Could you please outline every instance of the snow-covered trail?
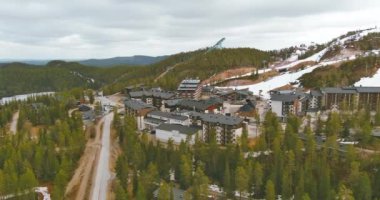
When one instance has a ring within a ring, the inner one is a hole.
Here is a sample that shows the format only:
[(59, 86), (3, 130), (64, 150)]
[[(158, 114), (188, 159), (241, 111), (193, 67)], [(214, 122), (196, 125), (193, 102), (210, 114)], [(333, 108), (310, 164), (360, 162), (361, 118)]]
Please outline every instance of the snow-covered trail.
[(102, 145), (99, 159), (98, 160), (96, 171), (95, 181), (92, 192), (91, 197), (92, 200), (105, 200), (107, 196), (108, 180), (109, 182), (111, 172), (110, 171), (109, 167), (110, 149), (110, 135), (111, 123), (113, 119), (114, 115), (113, 112), (106, 115), (103, 127), (102, 136)]

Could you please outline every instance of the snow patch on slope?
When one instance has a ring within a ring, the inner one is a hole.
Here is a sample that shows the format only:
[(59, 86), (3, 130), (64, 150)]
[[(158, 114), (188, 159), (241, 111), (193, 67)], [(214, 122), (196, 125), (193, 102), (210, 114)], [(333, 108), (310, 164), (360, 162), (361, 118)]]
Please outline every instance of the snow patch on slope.
[(256, 84), (232, 87), (232, 88), (241, 89), (248, 89), (253, 92), (254, 95), (261, 95), (263, 98), (268, 99), (270, 98), (269, 91), (283, 86), (288, 84), (292, 82), (296, 82), (302, 75), (312, 72), (314, 69), (325, 66), (337, 63), (344, 61), (356, 59), (353, 56), (352, 58), (346, 59), (342, 59), (331, 61), (325, 61), (315, 65), (311, 66), (299, 71), (295, 72), (287, 72), (283, 74), (273, 77), (269, 79)]
[(371, 77), (365, 77), (361, 78), (358, 82), (354, 84), (355, 86), (372, 87), (380, 87), (380, 69)]
[(0, 105), (3, 105), (10, 102), (15, 101), (25, 101), (29, 98), (32, 97), (41, 96), (52, 95), (56, 92), (43, 92), (39, 93), (33, 93), (27, 94), (17, 95), (10, 97), (5, 97), (1, 99), (0, 100)]

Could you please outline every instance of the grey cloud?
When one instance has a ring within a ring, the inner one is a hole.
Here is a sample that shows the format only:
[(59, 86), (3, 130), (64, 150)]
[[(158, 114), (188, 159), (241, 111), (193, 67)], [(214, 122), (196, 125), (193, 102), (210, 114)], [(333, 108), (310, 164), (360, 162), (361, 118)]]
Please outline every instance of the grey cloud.
[[(227, 37), (225, 45), (230, 47), (245, 46), (267, 49), (283, 47), (309, 41), (323, 42), (346, 31), (378, 25), (380, 20), (374, 17), (380, 10), (380, 2), (375, 0), (358, 1), (354, 0), (306, 0), (302, 1), (294, 0), (193, 0), (189, 1), (171, 0), (142, 0), (138, 1), (122, 0), (18, 0), (7, 1), (3, 0), (0, 7), (0, 54), (0, 58), (80, 58), (96, 56), (101, 57), (117, 56), (137, 54), (146, 54), (153, 55), (168, 54), (200, 48), (210, 45), (221, 37)], [(12, 51), (1, 50), (6, 48)]]

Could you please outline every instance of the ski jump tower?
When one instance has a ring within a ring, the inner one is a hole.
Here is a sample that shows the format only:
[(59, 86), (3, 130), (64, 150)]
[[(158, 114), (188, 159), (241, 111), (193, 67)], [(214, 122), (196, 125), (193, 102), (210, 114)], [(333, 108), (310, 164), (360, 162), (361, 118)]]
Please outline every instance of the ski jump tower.
[(207, 52), (209, 52), (215, 49), (219, 49), (223, 48), (222, 45), (225, 40), (225, 38), (223, 38), (219, 40), (216, 44), (211, 47), (208, 48)]

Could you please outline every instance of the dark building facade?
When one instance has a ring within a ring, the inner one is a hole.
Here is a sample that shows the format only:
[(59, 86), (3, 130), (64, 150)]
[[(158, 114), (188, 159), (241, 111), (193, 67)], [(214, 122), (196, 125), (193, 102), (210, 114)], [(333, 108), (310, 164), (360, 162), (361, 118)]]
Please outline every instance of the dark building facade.
[(324, 109), (360, 109), (364, 108), (369, 110), (376, 111), (380, 109), (380, 87), (343, 87), (339, 88), (321, 88), (322, 97), (321, 108)]
[(178, 97), (183, 98), (196, 99), (196, 100), (200, 98), (202, 90), (202, 88), (201, 81), (198, 79), (184, 79), (179, 85), (177, 90), (178, 96)]

